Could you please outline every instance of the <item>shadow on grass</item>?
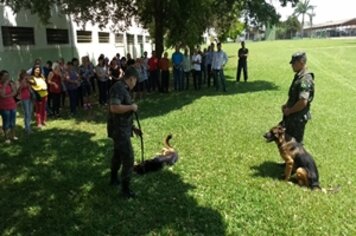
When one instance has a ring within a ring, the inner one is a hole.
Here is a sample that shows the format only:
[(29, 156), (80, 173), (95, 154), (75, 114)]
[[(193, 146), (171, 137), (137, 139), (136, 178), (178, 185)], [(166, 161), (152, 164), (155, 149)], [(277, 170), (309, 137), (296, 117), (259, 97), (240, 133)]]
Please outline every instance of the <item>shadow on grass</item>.
[(134, 177), (133, 188), (139, 192), (139, 198), (130, 201), (120, 198), (119, 189), (108, 186), (109, 158), (112, 152), (107, 148), (110, 144), (108, 140), (92, 140), (94, 133), (66, 130), (53, 129), (36, 132), (27, 139), (10, 146), (0, 145), (0, 235), (7, 235), (144, 235), (151, 234), (174, 235), (187, 235), (191, 234), (204, 235), (225, 235), (225, 227), (221, 215), (216, 211), (207, 207), (199, 206), (194, 198), (189, 196), (189, 192), (195, 187), (183, 182), (180, 176), (170, 171), (163, 171), (141, 177)]
[(281, 179), (281, 177), (283, 173), (284, 167), (280, 163), (276, 163), (271, 161), (266, 161), (256, 166), (252, 166), (251, 169), (255, 171), (252, 176), (269, 178), (277, 179)]
[[(226, 86), (227, 92), (223, 92), (221, 88), (217, 92), (214, 86), (208, 87), (205, 83), (200, 91), (195, 91), (192, 82), (192, 77), (191, 79), (189, 89), (184, 91), (176, 92), (171, 89), (169, 93), (154, 93), (146, 95), (145, 98), (137, 102), (139, 109), (140, 118), (142, 119), (159, 116), (163, 115), (175, 110), (181, 109), (181, 108), (194, 102), (194, 101), (203, 97), (228, 96), (235, 95), (258, 92), (273, 90), (277, 90), (280, 88), (273, 83), (267, 81), (257, 80), (253, 81), (253, 80), (246, 83), (242, 82), (237, 85), (234, 77), (226, 76)], [(105, 123), (107, 118), (107, 107), (103, 107), (96, 105), (93, 110), (87, 111), (81, 111), (80, 108), (77, 115), (73, 117), (69, 116), (69, 112), (66, 107), (64, 114), (60, 119), (74, 119), (78, 122), (84, 122)], [(172, 85), (172, 80), (170, 82)]]
[(168, 113), (174, 110), (178, 110), (185, 106), (190, 104), (196, 100), (204, 97), (225, 96), (229, 96), (234, 95), (239, 96), (239, 94), (251, 93), (272, 90), (277, 90), (280, 88), (272, 82), (258, 80), (254, 81), (250, 81), (246, 83), (242, 82), (237, 85), (234, 79), (232, 82), (232, 77), (227, 77), (226, 86), (227, 92), (223, 92), (222, 90), (216, 91), (215, 87), (207, 88), (205, 84), (202, 89), (198, 91), (191, 90), (187, 91), (179, 92), (171, 92), (168, 94), (155, 94), (151, 95), (139, 102), (139, 112), (142, 119), (150, 117), (160, 116)]

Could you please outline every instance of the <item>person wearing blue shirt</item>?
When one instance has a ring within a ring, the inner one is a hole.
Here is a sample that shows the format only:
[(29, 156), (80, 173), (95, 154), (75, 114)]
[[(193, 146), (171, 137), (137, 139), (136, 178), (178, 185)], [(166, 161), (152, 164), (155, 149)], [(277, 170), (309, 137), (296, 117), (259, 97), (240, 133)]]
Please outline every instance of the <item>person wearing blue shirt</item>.
[(180, 47), (178, 46), (176, 46), (176, 50), (172, 55), (172, 59), (173, 71), (174, 89), (176, 91), (182, 91), (184, 87), (183, 70), (183, 61), (184, 57), (182, 53), (180, 51)]

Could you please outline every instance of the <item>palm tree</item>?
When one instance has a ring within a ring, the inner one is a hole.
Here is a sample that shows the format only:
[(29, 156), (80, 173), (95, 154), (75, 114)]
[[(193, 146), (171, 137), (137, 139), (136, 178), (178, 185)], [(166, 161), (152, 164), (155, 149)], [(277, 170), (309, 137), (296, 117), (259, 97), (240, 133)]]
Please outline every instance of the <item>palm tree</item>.
[(297, 17), (302, 16), (301, 29), (301, 37), (303, 37), (304, 31), (304, 23), (305, 15), (309, 15), (309, 16), (311, 19), (312, 22), (312, 17), (314, 16), (314, 12), (313, 11), (315, 7), (315, 6), (310, 5), (310, 0), (305, 0), (303, 1), (299, 1), (297, 4), (293, 14), (294, 15)]

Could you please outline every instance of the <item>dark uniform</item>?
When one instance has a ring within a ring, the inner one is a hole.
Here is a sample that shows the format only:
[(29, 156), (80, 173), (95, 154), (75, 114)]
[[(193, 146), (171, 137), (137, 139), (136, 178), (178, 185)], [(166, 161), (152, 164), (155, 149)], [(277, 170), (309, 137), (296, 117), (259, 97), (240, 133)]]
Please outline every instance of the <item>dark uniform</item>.
[(297, 142), (302, 143), (303, 141), (304, 132), (307, 121), (311, 119), (310, 109), (310, 105), (314, 97), (314, 73), (309, 72), (305, 69), (295, 74), (294, 78), (291, 85), (289, 89), (288, 100), (286, 105), (289, 108), (293, 107), (300, 99), (307, 99), (308, 103), (306, 107), (302, 110), (298, 112), (291, 114), (284, 118), (284, 124), (286, 129), (286, 133), (291, 136), (295, 138)]
[[(132, 146), (131, 141), (133, 122), (133, 112), (128, 112), (123, 114), (119, 114), (113, 113), (109, 111), (108, 118), (107, 129), (108, 133), (108, 137), (112, 138), (114, 143), (114, 152), (111, 163), (111, 183), (113, 184), (118, 183), (118, 171), (122, 164), (121, 178), (123, 191), (128, 190), (131, 177), (133, 169), (134, 161), (134, 155)], [(124, 81), (120, 80), (113, 85), (110, 91), (109, 100), (109, 105), (132, 105), (132, 100), (129, 93), (129, 88)]]
[(247, 68), (247, 57), (241, 55), (248, 54), (248, 49), (243, 47), (238, 50), (238, 63), (237, 74), (236, 78), (237, 82), (240, 82), (241, 72), (241, 70), (243, 70), (244, 78), (245, 83), (248, 79)]

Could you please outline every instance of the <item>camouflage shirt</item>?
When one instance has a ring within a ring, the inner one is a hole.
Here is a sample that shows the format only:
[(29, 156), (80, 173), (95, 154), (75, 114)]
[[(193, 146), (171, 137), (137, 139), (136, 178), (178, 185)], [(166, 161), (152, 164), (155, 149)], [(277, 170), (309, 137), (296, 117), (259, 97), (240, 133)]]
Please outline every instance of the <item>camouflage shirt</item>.
[(291, 115), (291, 116), (298, 117), (306, 115), (310, 118), (309, 109), (310, 111), (310, 105), (314, 97), (314, 74), (306, 70), (302, 70), (301, 72), (295, 74), (293, 81), (289, 89), (288, 99), (287, 103), (287, 107), (291, 108), (292, 107), (301, 99), (306, 99), (308, 102), (307, 106), (301, 111), (298, 112)]
[[(121, 136), (130, 137), (131, 135), (132, 128), (133, 122), (133, 113), (129, 112), (121, 114), (113, 113), (109, 111), (108, 114), (108, 118), (107, 127), (108, 137), (115, 139), (120, 139)], [(132, 105), (132, 100), (129, 93), (129, 88), (123, 81), (119, 81), (114, 84), (110, 90), (109, 95), (109, 108), (111, 104), (112, 105)]]

